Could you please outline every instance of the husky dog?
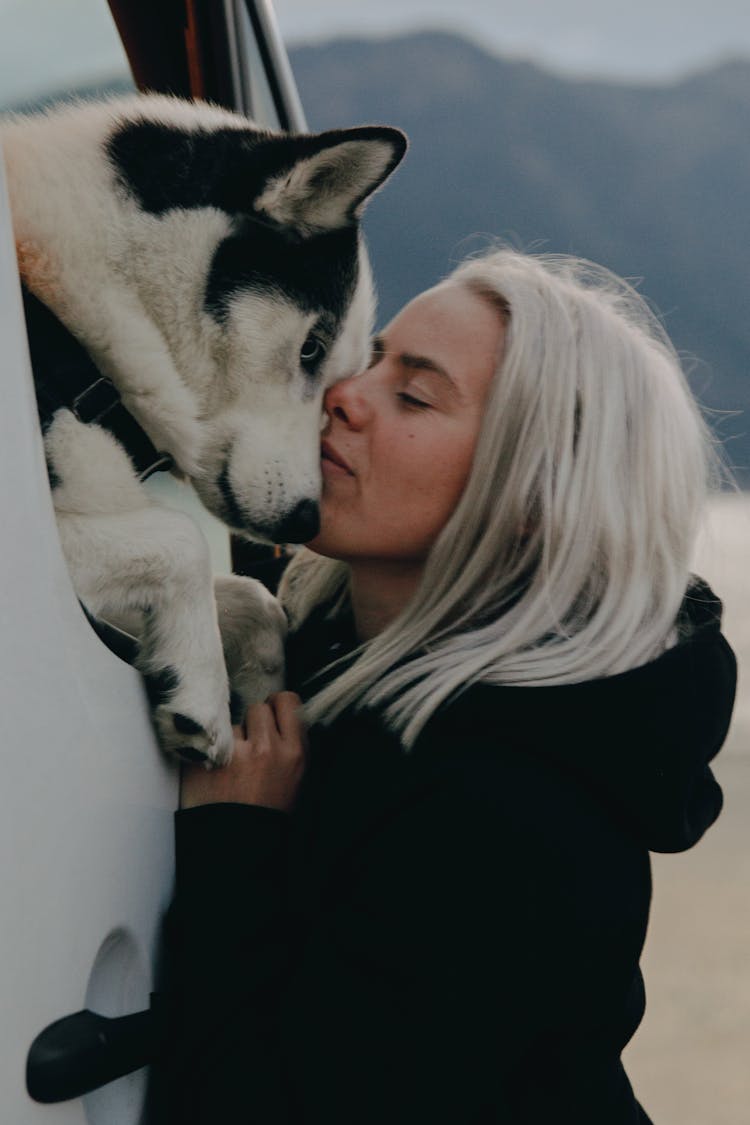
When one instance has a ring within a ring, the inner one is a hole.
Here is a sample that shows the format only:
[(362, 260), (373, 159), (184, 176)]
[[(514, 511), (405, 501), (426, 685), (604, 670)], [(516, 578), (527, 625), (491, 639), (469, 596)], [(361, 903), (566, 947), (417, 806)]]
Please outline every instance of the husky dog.
[[(217, 765), (228, 760), (232, 745), (225, 652), (234, 688), (246, 703), (281, 686), (283, 613), (258, 582), (232, 577), (212, 583), (207, 545), (190, 517), (155, 505), (141, 483), (150, 466), (141, 464), (134, 448), (143, 445), (191, 481), (204, 504), (236, 533), (264, 542), (305, 542), (318, 531), (319, 437), (324, 389), (366, 365), (374, 303), (370, 270), (358, 223), (364, 204), (401, 160), (407, 143), (400, 131), (375, 125), (302, 136), (272, 133), (229, 111), (161, 96), (137, 97), (63, 107), (43, 115), (7, 119), (0, 125), (21, 278), (26, 290), (31, 350), (50, 362), (34, 364), (47, 461), (61, 540), (76, 592), (88, 610), (116, 622), (140, 614), (138, 666), (150, 684), (156, 728), (166, 750)], [(86, 385), (60, 390), (49, 382), (67, 338), (92, 367)]]

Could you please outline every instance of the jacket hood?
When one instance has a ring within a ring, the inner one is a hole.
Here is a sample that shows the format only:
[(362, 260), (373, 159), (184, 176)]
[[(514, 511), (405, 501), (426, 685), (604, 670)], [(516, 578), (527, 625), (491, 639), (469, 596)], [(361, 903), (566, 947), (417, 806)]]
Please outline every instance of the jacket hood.
[(574, 684), (539, 687), (473, 685), (430, 720), (423, 735), (436, 723), (454, 723), (464, 746), (474, 741), (486, 745), (490, 734), (496, 746), (509, 737), (532, 754), (552, 760), (595, 793), (645, 847), (656, 852), (678, 852), (693, 846), (719, 815), (723, 796), (709, 766), (726, 738), (735, 697), (736, 659), (720, 630), (722, 605), (705, 582), (694, 580), (680, 610), (681, 631), (690, 635), (652, 662), (617, 675)]
[[(722, 794), (709, 766), (727, 735), (735, 696), (736, 660), (720, 629), (723, 605), (704, 581), (692, 579), (678, 616), (680, 641), (654, 661), (620, 674), (572, 684), (543, 686), (473, 684), (439, 708), (425, 726), (410, 753), (415, 756), (495, 755), (507, 744), (555, 764), (589, 789), (644, 847), (659, 852), (681, 852), (696, 843), (721, 812)], [(350, 610), (331, 616), (320, 606), (290, 638), (287, 668), (290, 686), (306, 698), (321, 685), (312, 686), (307, 678), (357, 644)], [(374, 723), (388, 736), (377, 713), (357, 711), (359, 724)]]

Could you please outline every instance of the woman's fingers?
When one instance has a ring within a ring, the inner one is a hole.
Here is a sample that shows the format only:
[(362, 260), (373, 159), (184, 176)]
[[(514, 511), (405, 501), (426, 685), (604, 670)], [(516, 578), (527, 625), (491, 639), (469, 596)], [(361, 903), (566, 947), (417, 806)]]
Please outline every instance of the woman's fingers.
[(268, 700), (269, 705), (274, 712), (276, 724), (281, 734), (289, 734), (298, 733), (303, 726), (302, 711), (302, 702), (299, 696), (295, 693), (287, 691), (273, 693)]
[(265, 702), (251, 705), (248, 709), (246, 716), (247, 737), (249, 741), (258, 740), (265, 740), (276, 735), (284, 744), (298, 742), (304, 731), (300, 697), (294, 693), (285, 691), (272, 694)]
[(253, 741), (262, 739), (273, 733), (278, 733), (274, 713), (266, 701), (249, 705), (245, 718), (245, 725), (248, 741)]
[(232, 760), (226, 767), (207, 773), (189, 768), (183, 772), (182, 807), (221, 802), (256, 804), (288, 811), (293, 806), (299, 785), (306, 766), (306, 739), (299, 697), (288, 691), (271, 697), (267, 702), (252, 705), (246, 712), (245, 729), (235, 725), (235, 751)]

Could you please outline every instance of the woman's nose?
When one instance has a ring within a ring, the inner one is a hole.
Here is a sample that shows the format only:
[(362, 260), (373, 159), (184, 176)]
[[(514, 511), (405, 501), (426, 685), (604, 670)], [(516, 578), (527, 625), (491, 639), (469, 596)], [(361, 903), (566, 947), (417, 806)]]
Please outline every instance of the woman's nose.
[(346, 378), (332, 385), (325, 393), (323, 404), (324, 411), (331, 418), (337, 418), (353, 429), (359, 429), (366, 423), (369, 412), (369, 406), (365, 395), (361, 376), (357, 375)]

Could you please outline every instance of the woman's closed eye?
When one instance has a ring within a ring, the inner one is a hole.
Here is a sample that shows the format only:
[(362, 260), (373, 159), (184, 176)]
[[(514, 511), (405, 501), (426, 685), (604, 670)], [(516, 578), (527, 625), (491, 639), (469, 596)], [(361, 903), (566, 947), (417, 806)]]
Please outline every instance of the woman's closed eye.
[(432, 403), (426, 401), (408, 392), (402, 391), (397, 392), (397, 397), (408, 409), (431, 409)]

